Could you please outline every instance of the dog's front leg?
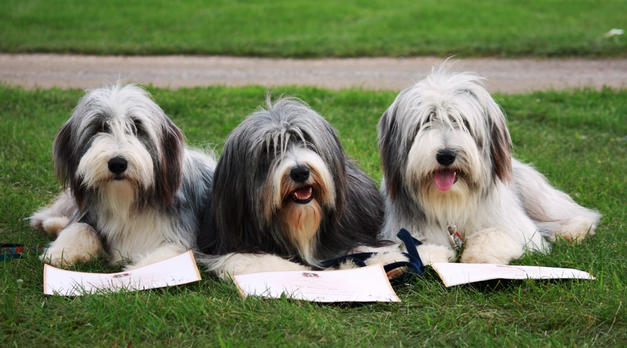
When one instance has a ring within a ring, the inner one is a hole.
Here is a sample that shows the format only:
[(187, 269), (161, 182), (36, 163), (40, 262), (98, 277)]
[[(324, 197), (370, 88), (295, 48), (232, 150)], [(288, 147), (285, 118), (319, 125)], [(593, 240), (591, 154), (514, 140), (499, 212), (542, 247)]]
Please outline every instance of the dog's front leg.
[(292, 271), (311, 270), (310, 267), (285, 259), (275, 255), (267, 254), (237, 253), (231, 253), (226, 255), (201, 257), (198, 261), (207, 266), (208, 270), (224, 280), (228, 280), (236, 275), (263, 272), (286, 271)]
[(69, 266), (79, 262), (85, 262), (93, 258), (104, 256), (104, 250), (101, 242), (94, 229), (88, 224), (76, 222), (70, 224), (60, 232), (56, 240), (51, 243), (43, 255), (39, 256), (41, 260), (56, 266)]
[(439, 263), (454, 262), (456, 258), (456, 254), (452, 247), (426, 243), (418, 246), (417, 249), (418, 253), (423, 263), (426, 265), (434, 263)]
[(524, 251), (524, 246), (519, 242), (512, 238), (505, 230), (493, 227), (483, 229), (471, 234), (467, 234), (465, 244), (464, 250), (461, 257), (461, 262), (466, 263), (480, 263), (503, 264), (507, 264), (511, 261), (521, 257)]
[(49, 206), (42, 208), (36, 212), (29, 218), (31, 227), (35, 229), (45, 231), (51, 238), (56, 238), (60, 232), (69, 225), (71, 217), (77, 214), (78, 210), (69, 190), (67, 190), (58, 195), (58, 196)]
[(164, 260), (181, 254), (188, 250), (188, 249), (181, 245), (173, 244), (165, 244), (160, 247), (141, 257), (124, 267), (125, 270), (130, 270), (134, 269)]
[[(391, 264), (397, 262), (409, 262), (409, 257), (404, 254), (405, 251), (403, 246), (399, 244), (379, 247), (361, 246), (354, 249), (349, 254), (368, 253), (373, 253), (373, 255), (365, 260), (364, 263), (369, 266), (378, 264), (385, 265)], [(349, 260), (347, 260), (339, 265), (338, 269), (350, 269), (359, 267)]]

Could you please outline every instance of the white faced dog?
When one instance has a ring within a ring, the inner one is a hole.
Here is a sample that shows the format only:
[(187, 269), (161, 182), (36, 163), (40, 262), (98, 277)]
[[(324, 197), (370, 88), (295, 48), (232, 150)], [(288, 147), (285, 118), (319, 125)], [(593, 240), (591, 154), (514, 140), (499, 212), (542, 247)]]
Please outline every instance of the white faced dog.
[(64, 186), (68, 188), (53, 204), (35, 213), (31, 218), (31, 226), (58, 236), (41, 258), (55, 265), (70, 265), (78, 261), (85, 261), (92, 257), (104, 256), (112, 263), (129, 262), (128, 269), (162, 260), (195, 247), (200, 214), (210, 203), (210, 192), (215, 160), (204, 153), (186, 148), (182, 133), (143, 89), (133, 85), (115, 86), (91, 90), (80, 100), (71, 117), (62, 127), (54, 141), (53, 154), (57, 175)]
[(512, 159), (510, 153), (511, 141), (502, 111), (482, 85), (480, 76), (469, 73), (450, 74), (442, 67), (423, 80), (402, 91), (383, 115), (378, 126), (380, 155), (384, 171), (384, 190), (386, 197), (386, 220), (383, 232), (385, 237), (391, 238), (402, 226), (425, 244), (417, 247), (424, 263), (453, 261), (455, 257), (454, 246), (464, 239), (461, 262), (505, 264), (521, 256), (525, 250), (546, 252), (550, 248), (544, 237), (551, 239), (557, 234), (567, 240), (579, 241), (587, 235), (592, 235), (601, 216), (596, 212), (579, 206), (566, 194), (553, 188), (541, 174), (531, 167)]
[(223, 279), (238, 274), (268, 271), (297, 270), (323, 267), (323, 261), (359, 251), (379, 251), (378, 255), (367, 260), (367, 264), (392, 262), (406, 259), (395, 246), (381, 246), (378, 236), (384, 217), (383, 199), (373, 181), (354, 165), (346, 155), (335, 132), (328, 122), (313, 110), (297, 100), (284, 98), (247, 117), (228, 137), (216, 168), (212, 193), (212, 206), (203, 222), (198, 244), (200, 250), (212, 256), (198, 260)]

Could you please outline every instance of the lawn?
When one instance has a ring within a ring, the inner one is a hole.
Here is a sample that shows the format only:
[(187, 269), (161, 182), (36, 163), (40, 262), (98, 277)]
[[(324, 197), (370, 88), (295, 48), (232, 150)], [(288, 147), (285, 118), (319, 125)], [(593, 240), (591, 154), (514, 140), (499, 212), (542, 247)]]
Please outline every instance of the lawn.
[(0, 2), (0, 52), (41, 52), (144, 55), (153, 54), (197, 54), (283, 57), (412, 56), (418, 55), (459, 56), (626, 56), (627, 42), (624, 36), (603, 37), (610, 29), (627, 27), (627, 4), (624, 0), (582, 1), (529, 0), (477, 1), (458, 0), (346, 1), (323, 0), (319, 1), (288, 0), (268, 1), (139, 1), (108, 0), (98, 1), (71, 0), (5, 0)]
[[(18, 260), (0, 262), (0, 336), (4, 346), (168, 346), (267, 346), (271, 345), (360, 346), (623, 346), (627, 340), (625, 309), (625, 221), (625, 189), (627, 122), (627, 90), (597, 90), (542, 92), (525, 95), (495, 96), (507, 112), (517, 158), (533, 163), (558, 187), (572, 195), (581, 204), (599, 209), (604, 215), (597, 236), (577, 246), (558, 241), (550, 255), (527, 254), (519, 263), (523, 264), (577, 268), (593, 273), (597, 281), (515, 281), (445, 288), (431, 271), (396, 290), (403, 303), (354, 305), (323, 305), (287, 300), (242, 299), (233, 285), (205, 276), (201, 282), (184, 286), (149, 291), (69, 298), (42, 295), (42, 265), (33, 254)], [(59, 189), (49, 155), (54, 135), (83, 92), (76, 90), (24, 90), (0, 85), (0, 241), (36, 245), (47, 244), (47, 238), (29, 228), (26, 219), (33, 210), (49, 201)], [(219, 151), (229, 131), (264, 101), (264, 87), (231, 88), (211, 87), (178, 90), (150, 89), (156, 100), (185, 132), (191, 145)], [(333, 91), (302, 87), (273, 88), (273, 95), (296, 95), (324, 115), (335, 126), (348, 153), (378, 182), (381, 178), (376, 143), (376, 124), (382, 111), (392, 102), (395, 92), (352, 90)], [(106, 272), (115, 271), (100, 261), (76, 266), (78, 270)]]

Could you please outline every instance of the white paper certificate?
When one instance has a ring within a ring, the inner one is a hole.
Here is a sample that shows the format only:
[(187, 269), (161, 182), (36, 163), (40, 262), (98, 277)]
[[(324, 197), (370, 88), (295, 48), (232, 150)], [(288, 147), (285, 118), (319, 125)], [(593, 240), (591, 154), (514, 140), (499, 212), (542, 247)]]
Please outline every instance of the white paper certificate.
[(188, 251), (172, 258), (129, 271), (117, 273), (88, 273), (63, 270), (46, 264), (44, 268), (44, 294), (68, 296), (78, 296), (90, 293), (114, 292), (122, 289), (131, 290), (143, 290), (189, 283), (202, 280), (192, 252)]
[(294, 299), (318, 302), (401, 302), (391, 286), (382, 265), (371, 266), (348, 270), (330, 271), (300, 271), (255, 273), (235, 276), (234, 280), (243, 296), (260, 296), (270, 298), (280, 298), (282, 295)]
[(593, 276), (586, 272), (574, 269), (533, 266), (502, 265), (492, 264), (449, 263), (448, 263), (433, 263), (432, 266), (447, 287), (469, 283), (497, 279), (595, 279)]

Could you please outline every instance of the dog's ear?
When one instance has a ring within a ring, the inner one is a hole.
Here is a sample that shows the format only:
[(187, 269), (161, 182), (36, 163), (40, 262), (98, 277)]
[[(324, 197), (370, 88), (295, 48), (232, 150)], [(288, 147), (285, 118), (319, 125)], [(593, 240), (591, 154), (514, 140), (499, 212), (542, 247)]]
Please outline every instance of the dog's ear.
[(76, 169), (78, 165), (78, 161), (76, 161), (74, 147), (72, 143), (72, 126), (71, 124), (72, 120), (68, 120), (59, 131), (56, 136), (53, 144), (52, 153), (57, 176), (65, 188), (70, 184), (72, 174)]
[(318, 238), (322, 247), (320, 252), (330, 251), (333, 256), (351, 249), (356, 245), (366, 245), (373, 246), (378, 244), (378, 237), (384, 218), (384, 202), (383, 197), (377, 188), (376, 183), (350, 161), (347, 161), (346, 169), (345, 207), (337, 222), (323, 221), (319, 233)]
[(84, 189), (82, 186), (81, 179), (73, 176), (76, 171), (79, 163), (79, 153), (73, 132), (74, 127), (73, 123), (75, 119), (71, 118), (62, 127), (57, 134), (53, 143), (52, 152), (56, 174), (64, 188), (70, 187), (73, 196), (79, 208), (82, 208), (84, 197)]
[(182, 165), (184, 146), (184, 136), (180, 130), (173, 122), (166, 118), (165, 123), (162, 127), (161, 159), (158, 162), (156, 170), (156, 188), (157, 192), (167, 205), (171, 205), (181, 182), (182, 172)]
[(396, 102), (383, 113), (378, 125), (378, 142), (380, 154), (380, 158), (384, 174), (387, 195), (394, 200), (401, 190), (402, 180), (402, 173), (401, 162), (399, 159), (399, 152), (403, 150), (399, 148), (399, 143), (403, 136), (402, 131), (397, 121), (396, 115), (397, 109)]
[(248, 171), (243, 169), (249, 166), (250, 158), (247, 158), (245, 148), (247, 141), (240, 142), (228, 138), (214, 172), (211, 204), (213, 205), (207, 222), (201, 228), (199, 240), (199, 245), (205, 253), (225, 253), (240, 250), (249, 250), (266, 247), (267, 241), (272, 236), (264, 235), (254, 210), (256, 193), (251, 191), (257, 188), (253, 175)]
[(495, 102), (494, 105), (488, 106), (487, 110), (489, 122), (490, 146), (490, 153), (493, 169), (493, 174), (502, 181), (506, 182), (511, 180), (512, 171), (511, 150), (512, 145), (510, 135), (506, 125), (505, 118), (503, 113)]
[(349, 162), (350, 160), (346, 154), (339, 138), (337, 134), (331, 125), (325, 121), (326, 132), (331, 138), (326, 145), (329, 149), (328, 153), (322, 157), (327, 164), (330, 171), (334, 177), (333, 179), (335, 188), (335, 211), (339, 213), (335, 217), (339, 219), (344, 211), (345, 206), (347, 203), (347, 193), (348, 187), (347, 174)]

